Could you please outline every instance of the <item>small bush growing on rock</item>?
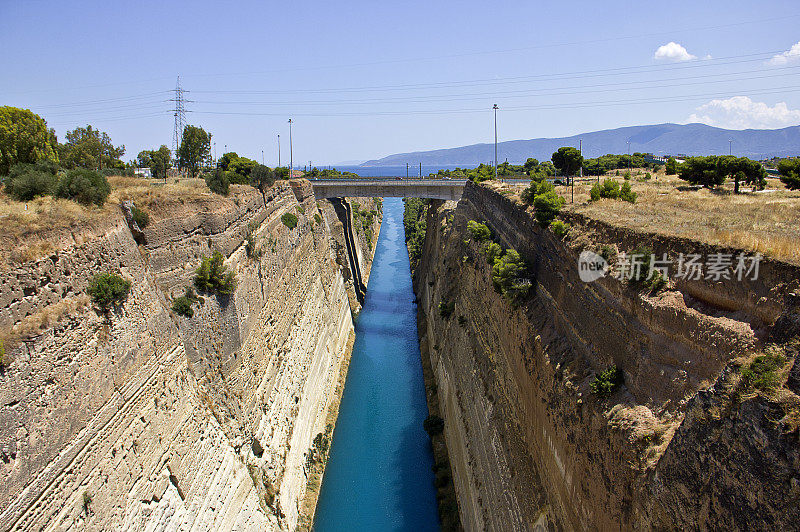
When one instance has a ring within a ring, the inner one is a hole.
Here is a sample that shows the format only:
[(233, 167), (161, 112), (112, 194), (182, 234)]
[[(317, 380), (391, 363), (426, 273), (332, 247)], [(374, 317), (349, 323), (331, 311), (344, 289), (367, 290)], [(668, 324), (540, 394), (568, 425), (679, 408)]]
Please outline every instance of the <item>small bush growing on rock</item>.
[(314, 219), (316, 223), (318, 225), (322, 223), (322, 220), (321, 216), (317, 213), (314, 214)]
[(445, 319), (449, 319), (454, 311), (455, 307), (455, 303), (453, 302), (448, 303), (444, 302), (440, 302), (438, 307), (439, 309), (440, 316)]
[(197, 295), (191, 287), (187, 287), (184, 295), (173, 300), (172, 310), (178, 314), (190, 318), (193, 316), (193, 311), (192, 304), (198, 301)]
[(631, 264), (631, 273), (630, 282), (639, 283), (649, 280), (652, 275), (655, 275), (650, 270), (653, 258), (653, 251), (646, 247), (640, 246), (632, 251), (628, 256)]
[(100, 273), (93, 277), (87, 289), (87, 292), (96, 306), (105, 311), (115, 305), (121, 304), (127, 297), (132, 283), (113, 273)]
[(615, 390), (624, 383), (624, 376), (621, 370), (614, 365), (599, 374), (590, 385), (591, 392), (601, 398), (609, 397)]
[(0, 368), (4, 368), (10, 365), (11, 361), (10, 357), (8, 357), (6, 353), (4, 341), (0, 338)]
[(212, 257), (204, 257), (196, 272), (194, 283), (199, 290), (216, 293), (222, 295), (230, 295), (235, 289), (236, 285), (235, 274), (227, 271), (222, 254), (218, 251), (214, 251)]
[(535, 216), (542, 227), (548, 227), (558, 214), (566, 202), (565, 199), (558, 195), (554, 190), (547, 191), (549, 192), (537, 194), (534, 200)]
[(472, 237), (475, 241), (480, 242), (491, 239), (491, 231), (485, 224), (470, 220), (467, 225)]
[(110, 193), (111, 189), (106, 177), (96, 171), (85, 169), (75, 169), (69, 171), (62, 175), (58, 182), (56, 189), (56, 196), (62, 198), (73, 200), (84, 205), (89, 205), (94, 204), (101, 207), (105, 202)]
[(135, 206), (131, 207), (131, 213), (133, 220), (138, 226), (139, 228), (144, 229), (149, 223), (149, 214), (145, 211)]
[(37, 197), (52, 194), (56, 187), (58, 180), (56, 174), (56, 167), (51, 163), (47, 164), (18, 164), (11, 168), (9, 175), (5, 181), (5, 189), (8, 194), (19, 201), (29, 201)]
[(570, 227), (568, 224), (559, 220), (555, 220), (557, 221), (552, 222), (551, 227), (555, 235), (560, 238), (564, 238), (568, 232)]
[(778, 377), (776, 372), (784, 366), (786, 362), (786, 356), (776, 348), (771, 348), (766, 354), (757, 356), (742, 372), (742, 382), (748, 387), (753, 387), (766, 392), (774, 390), (778, 384)]
[(663, 276), (660, 271), (656, 271), (650, 278), (647, 284), (651, 294), (656, 294), (661, 291), (665, 288), (667, 284), (667, 280)]
[(444, 428), (444, 421), (441, 417), (433, 415), (429, 415), (423, 422), (423, 427), (426, 432), (431, 437), (442, 433)]
[(92, 498), (88, 491), (84, 491), (82, 495), (83, 505), (84, 510), (88, 512), (89, 510), (89, 506), (90, 506), (92, 502)]
[(283, 214), (281, 218), (282, 223), (289, 229), (293, 229), (297, 226), (298, 222), (297, 216), (292, 213), (288, 213)]

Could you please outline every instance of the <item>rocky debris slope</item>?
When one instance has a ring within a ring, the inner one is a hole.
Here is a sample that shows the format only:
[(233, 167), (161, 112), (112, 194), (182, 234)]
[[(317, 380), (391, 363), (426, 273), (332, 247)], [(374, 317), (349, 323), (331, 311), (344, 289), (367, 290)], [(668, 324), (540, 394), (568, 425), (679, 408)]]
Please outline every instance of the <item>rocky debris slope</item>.
[[(657, 254), (722, 252), (694, 242), (626, 231), (575, 217), (565, 238), (540, 228), (527, 207), (488, 187), (468, 183), (460, 203), (433, 204), (428, 213), (426, 238), (421, 262), (414, 275), (422, 353), (429, 359), (434, 377), (433, 395), (444, 422), (444, 431), (461, 521), (466, 530), (689, 528), (779, 529), (800, 522), (800, 447), (798, 443), (800, 400), (797, 395), (798, 304), (800, 270), (785, 263), (763, 260), (758, 280), (740, 283), (735, 280), (678, 282), (655, 291), (610, 277), (586, 284), (579, 279), (577, 262), (581, 250), (628, 252), (644, 244)], [(484, 243), (476, 242), (466, 225), (472, 220), (485, 223), (503, 249), (515, 248), (527, 263), (528, 293), (513, 300), (494, 287)], [(777, 386), (769, 391), (750, 387), (740, 375), (756, 354), (777, 351), (784, 361), (776, 372)], [(606, 397), (591, 392), (598, 375), (613, 366), (621, 371), (622, 383)]]
[[(121, 210), (100, 229), (60, 246), (47, 257), (0, 272), (0, 325), (6, 353), (0, 372), (0, 529), (222, 529), (296, 529), (308, 490), (305, 469), (315, 436), (332, 431), (329, 414), (338, 404), (337, 388), (348, 360), (353, 331), (348, 291), (336, 254), (338, 243), (307, 182), (279, 182), (263, 196), (247, 187), (235, 187), (235, 196), (173, 206), (170, 211), (153, 213), (150, 224), (134, 237)], [(230, 295), (200, 293), (190, 318), (171, 312), (172, 300), (191, 286), (200, 258), (221, 251), (228, 269), (236, 273), (236, 290)], [(128, 300), (106, 314), (92, 307), (84, 291), (93, 275), (102, 271), (118, 272), (132, 283)], [(281, 219), (286, 212), (296, 215), (299, 223), (291, 230)], [(367, 269), (373, 250), (362, 249)], [(376, 238), (381, 219), (374, 218)]]

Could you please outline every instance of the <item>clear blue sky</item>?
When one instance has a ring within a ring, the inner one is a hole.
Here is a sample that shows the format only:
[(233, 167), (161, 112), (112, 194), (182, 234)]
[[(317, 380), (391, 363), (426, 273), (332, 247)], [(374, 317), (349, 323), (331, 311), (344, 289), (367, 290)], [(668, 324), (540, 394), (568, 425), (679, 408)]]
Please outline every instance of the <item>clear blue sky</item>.
[(363, 160), (400, 152), (492, 141), (492, 104), (497, 102), (500, 140), (561, 136), (626, 125), (696, 121), (737, 128), (800, 125), (800, 43), (800, 5), (795, 1), (587, 2), (432, 2), (187, 2), (182, 7), (163, 0), (155, 2), (0, 0), (0, 104), (29, 108), (44, 117), (62, 140), (67, 129), (90, 123), (108, 132), (116, 143), (127, 145), (126, 161), (143, 149), (172, 143), (173, 121), (168, 100), (178, 75), (188, 92), (188, 121), (212, 132), (218, 156), (227, 149), (260, 160), (263, 148), (267, 165), (276, 165), (276, 135), (280, 133), (288, 163), (288, 117), (294, 118), (294, 165)]

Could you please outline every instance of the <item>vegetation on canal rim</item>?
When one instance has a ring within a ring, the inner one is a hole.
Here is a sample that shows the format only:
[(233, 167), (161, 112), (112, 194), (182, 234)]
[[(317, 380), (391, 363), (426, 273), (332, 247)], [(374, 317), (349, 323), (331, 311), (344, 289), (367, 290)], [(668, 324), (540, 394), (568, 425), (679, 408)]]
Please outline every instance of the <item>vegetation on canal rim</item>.
[(769, 392), (773, 390), (778, 386), (779, 382), (777, 371), (783, 368), (787, 360), (785, 355), (776, 346), (770, 346), (764, 355), (759, 355), (741, 372), (743, 384), (749, 388), (755, 388), (765, 392)]
[(184, 296), (181, 296), (172, 301), (172, 310), (178, 314), (185, 317), (190, 318), (192, 317), (194, 313), (192, 305), (199, 300), (195, 292), (191, 287), (187, 287)]
[(590, 201), (597, 201), (603, 198), (610, 199), (617, 199), (631, 203), (635, 203), (637, 194), (632, 191), (630, 183), (625, 182), (621, 185), (616, 181), (612, 179), (605, 179), (602, 184), (595, 184), (590, 191)]

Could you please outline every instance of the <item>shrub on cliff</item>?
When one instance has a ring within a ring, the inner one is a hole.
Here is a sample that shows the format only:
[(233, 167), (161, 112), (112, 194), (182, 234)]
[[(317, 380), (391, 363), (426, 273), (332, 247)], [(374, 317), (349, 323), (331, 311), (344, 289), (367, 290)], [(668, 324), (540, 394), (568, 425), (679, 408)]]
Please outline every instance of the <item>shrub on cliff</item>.
[(778, 376), (776, 372), (782, 368), (786, 363), (786, 357), (777, 347), (770, 347), (766, 354), (757, 356), (741, 373), (743, 384), (748, 387), (753, 387), (766, 392), (774, 390), (778, 384)]
[(542, 227), (548, 227), (558, 214), (563, 207), (566, 201), (553, 190), (550, 190), (542, 194), (537, 194), (534, 200), (535, 216)]
[(570, 227), (567, 223), (563, 222), (560, 220), (556, 220), (551, 224), (551, 228), (556, 236), (560, 238), (564, 238), (568, 232)]
[(612, 365), (604, 371), (599, 374), (595, 377), (594, 381), (590, 383), (590, 391), (601, 398), (609, 397), (615, 390), (624, 383), (624, 376), (621, 370), (614, 365)]
[(96, 306), (105, 311), (109, 310), (113, 305), (121, 304), (127, 297), (132, 283), (113, 273), (100, 273), (93, 277), (87, 289), (87, 292)]
[(204, 179), (209, 189), (216, 194), (226, 196), (229, 194), (230, 182), (225, 171), (220, 168), (218, 168), (213, 171), (205, 174)]
[(514, 304), (519, 303), (521, 299), (527, 295), (530, 289), (531, 285), (530, 281), (523, 277), (525, 273), (525, 263), (515, 249), (508, 249), (502, 257), (496, 259), (493, 266), (492, 279), (495, 286), (502, 294), (505, 297)]
[(455, 302), (446, 303), (448, 302), (440, 302), (438, 306), (439, 312), (441, 317), (448, 320), (454, 311), (455, 307)]
[(431, 437), (442, 433), (444, 428), (444, 421), (441, 417), (433, 415), (429, 415), (423, 422), (423, 427), (426, 432)]
[(470, 220), (467, 225), (472, 237), (476, 242), (480, 242), (488, 240), (491, 238), (491, 231), (485, 224)]
[(214, 251), (212, 257), (203, 257), (201, 264), (196, 271), (196, 275), (194, 281), (195, 286), (201, 291), (212, 292), (222, 295), (229, 295), (235, 290), (236, 286), (235, 273), (227, 271), (222, 254), (218, 251)]
[(286, 212), (288, 213), (283, 214), (281, 218), (282, 223), (290, 230), (294, 229), (298, 223), (298, 217), (292, 213)]
[(67, 172), (60, 177), (56, 189), (56, 196), (62, 198), (70, 199), (82, 204), (87, 205), (94, 204), (98, 206), (102, 206), (109, 195), (111, 190), (110, 186), (106, 177), (96, 171), (82, 168), (78, 168)]
[(56, 187), (58, 180), (56, 173), (56, 166), (52, 163), (39, 163), (35, 164), (18, 164), (12, 167), (9, 175), (5, 181), (5, 192), (19, 201), (29, 201), (37, 197), (52, 194)]
[(524, 203), (528, 205), (533, 204), (536, 196), (541, 194), (545, 194), (551, 191), (555, 191), (554, 185), (548, 181), (543, 179), (532, 181), (529, 186), (521, 194), (521, 198)]
[(195, 292), (191, 287), (187, 287), (184, 295), (173, 300), (172, 306), (172, 310), (178, 314), (185, 317), (190, 318), (193, 316), (193, 310), (192, 305), (199, 300)]
[(142, 209), (135, 206), (131, 207), (131, 213), (133, 220), (138, 226), (139, 228), (144, 229), (149, 223), (149, 214)]
[(484, 250), (487, 260), (490, 265), (494, 265), (496, 259), (502, 256), (503, 251), (501, 247), (498, 243), (494, 242), (490, 242), (485, 245)]

